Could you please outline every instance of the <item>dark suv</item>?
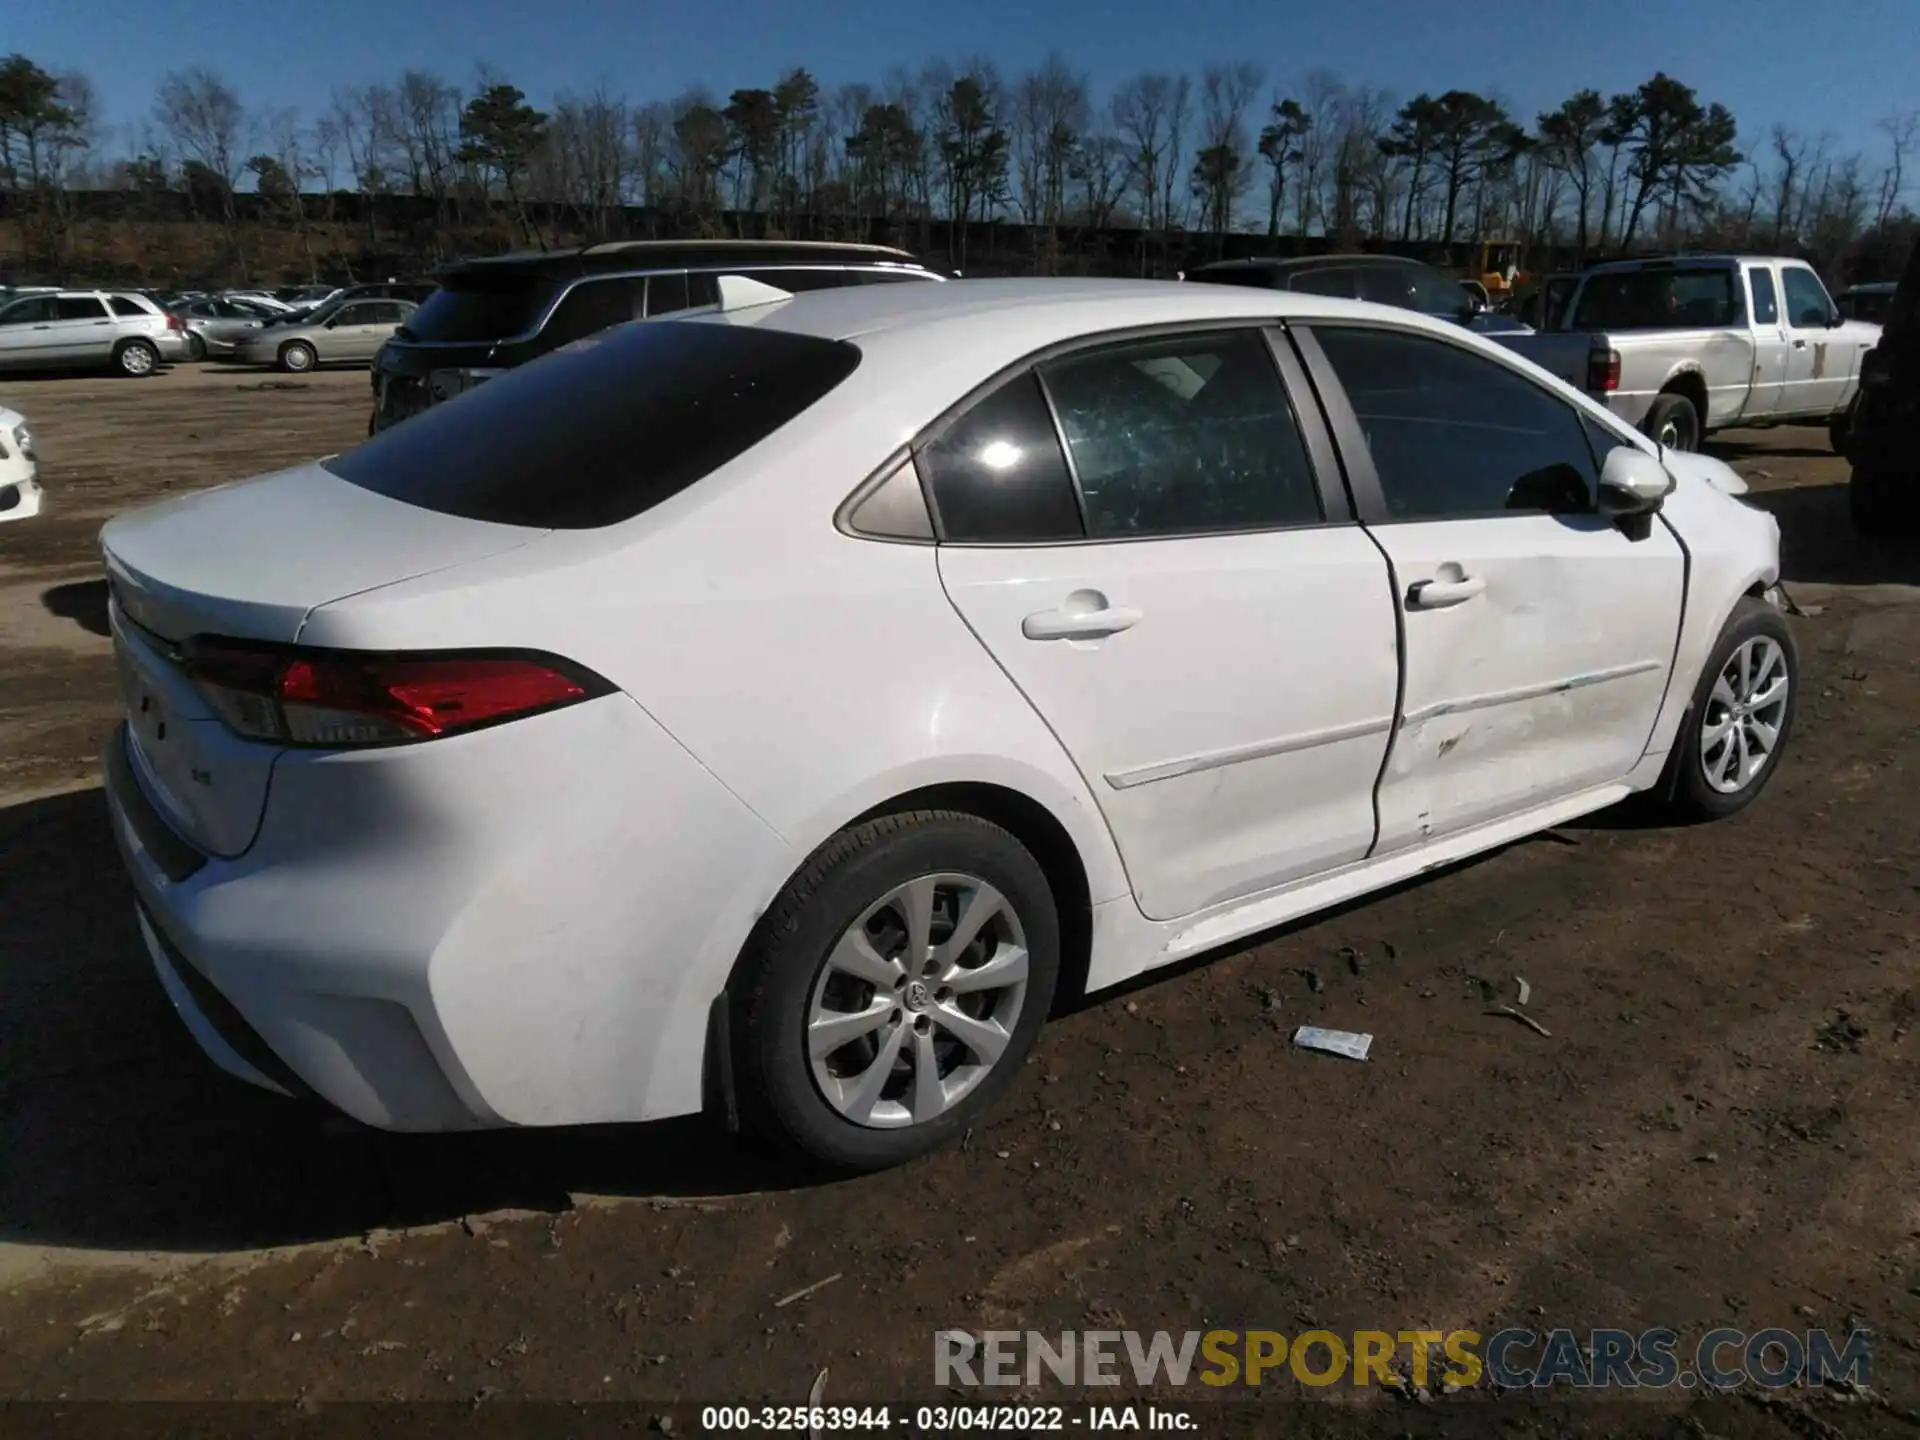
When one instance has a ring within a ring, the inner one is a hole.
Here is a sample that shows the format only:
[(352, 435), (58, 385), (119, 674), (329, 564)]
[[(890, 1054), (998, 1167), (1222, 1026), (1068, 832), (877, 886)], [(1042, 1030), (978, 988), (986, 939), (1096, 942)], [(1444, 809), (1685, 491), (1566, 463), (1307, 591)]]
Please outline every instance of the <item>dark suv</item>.
[(805, 242), (649, 241), (605, 244), (582, 249), (507, 256), (461, 263), (443, 273), (437, 290), (383, 348), (374, 365), (375, 410), (368, 433), (376, 433), (485, 379), (612, 325), (719, 303), (719, 275), (742, 275), (791, 292), (860, 284), (944, 279), (905, 251), (873, 246)]
[(1880, 341), (1861, 361), (1859, 389), (1844, 445), (1851, 465), (1850, 504), (1854, 526), (1863, 533), (1913, 533), (1920, 528), (1920, 242), (1916, 242), (1889, 308)]
[(1185, 280), (1285, 290), (1386, 304), (1453, 321), (1474, 330), (1486, 332), (1526, 331), (1526, 325), (1480, 308), (1466, 287), (1425, 263), (1399, 255), (1337, 254), (1292, 258), (1257, 258), (1209, 263), (1185, 274)]

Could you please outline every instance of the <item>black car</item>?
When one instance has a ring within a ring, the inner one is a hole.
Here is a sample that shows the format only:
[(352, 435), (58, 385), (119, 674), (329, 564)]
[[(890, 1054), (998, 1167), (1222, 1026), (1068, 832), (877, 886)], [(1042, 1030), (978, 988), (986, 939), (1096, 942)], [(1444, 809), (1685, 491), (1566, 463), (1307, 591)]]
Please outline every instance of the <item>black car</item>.
[(489, 377), (616, 324), (719, 303), (719, 276), (740, 275), (792, 292), (857, 284), (940, 280), (945, 278), (904, 251), (875, 246), (805, 242), (641, 241), (469, 261), (444, 271), (437, 290), (382, 349), (374, 364), (375, 409), (368, 433), (376, 433)]
[(1849, 495), (1854, 524), (1863, 534), (1911, 533), (1920, 528), (1920, 243), (1916, 243), (1888, 310), (1881, 339), (1862, 359), (1858, 393), (1846, 435), (1845, 451), (1852, 467)]
[(1448, 320), (1487, 333), (1524, 330), (1530, 327), (1477, 306), (1467, 288), (1431, 266), (1407, 257), (1363, 254), (1336, 254), (1294, 258), (1259, 258), (1214, 262), (1185, 273), (1185, 280), (1283, 290), (1386, 304)]

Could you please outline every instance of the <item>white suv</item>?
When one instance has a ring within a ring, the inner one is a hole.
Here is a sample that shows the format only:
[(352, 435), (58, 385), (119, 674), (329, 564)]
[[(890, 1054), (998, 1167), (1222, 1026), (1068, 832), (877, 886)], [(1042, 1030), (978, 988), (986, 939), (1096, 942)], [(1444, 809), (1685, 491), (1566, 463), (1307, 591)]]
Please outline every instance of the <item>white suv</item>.
[(188, 337), (180, 321), (145, 296), (127, 292), (65, 290), (26, 295), (0, 306), (0, 370), (39, 370), (108, 368), (136, 377), (152, 374), (162, 363), (183, 360), (187, 357)]

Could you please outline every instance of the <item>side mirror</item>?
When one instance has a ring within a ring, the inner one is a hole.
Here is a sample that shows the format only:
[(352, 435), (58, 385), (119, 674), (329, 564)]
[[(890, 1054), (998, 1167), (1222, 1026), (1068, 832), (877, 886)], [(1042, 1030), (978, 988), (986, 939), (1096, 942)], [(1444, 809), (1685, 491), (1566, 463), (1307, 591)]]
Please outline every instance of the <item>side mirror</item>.
[(1656, 511), (1675, 487), (1675, 480), (1659, 460), (1632, 445), (1622, 444), (1615, 447), (1606, 457), (1599, 480), (1598, 508), (1602, 514), (1617, 516), (1645, 515)]
[(1827, 324), (1829, 328), (1836, 328), (1843, 324), (1846, 317), (1837, 309), (1829, 312)]

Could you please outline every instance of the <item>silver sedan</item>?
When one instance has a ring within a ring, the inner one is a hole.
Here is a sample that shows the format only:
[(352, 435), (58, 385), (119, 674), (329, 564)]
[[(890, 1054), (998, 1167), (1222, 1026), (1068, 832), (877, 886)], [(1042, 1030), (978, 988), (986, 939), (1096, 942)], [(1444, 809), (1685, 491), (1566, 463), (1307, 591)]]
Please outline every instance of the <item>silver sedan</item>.
[(300, 322), (270, 325), (239, 346), (235, 358), (250, 364), (272, 365), (287, 372), (304, 373), (324, 364), (370, 364), (382, 344), (400, 327), (417, 307), (412, 302), (390, 299), (367, 299), (320, 309)]
[(194, 360), (232, 356), (278, 313), (248, 300), (226, 297), (208, 297), (178, 303), (171, 308), (187, 329), (189, 340), (189, 358)]

